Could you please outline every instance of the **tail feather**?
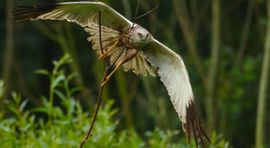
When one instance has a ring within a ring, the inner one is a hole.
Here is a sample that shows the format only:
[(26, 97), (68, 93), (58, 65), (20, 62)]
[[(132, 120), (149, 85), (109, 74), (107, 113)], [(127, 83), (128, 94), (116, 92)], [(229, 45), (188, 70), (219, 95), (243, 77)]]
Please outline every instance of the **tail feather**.
[(45, 5), (47, 4), (43, 4), (39, 5), (25, 6), (16, 6), (14, 9), (14, 16), (16, 21), (22, 21), (31, 19), (35, 19), (39, 16), (46, 13), (50, 12), (55, 9), (55, 8), (60, 5), (55, 4), (51, 4)]
[(205, 132), (201, 124), (201, 122), (195, 108), (195, 104), (192, 102), (187, 108), (187, 120), (185, 124), (184, 123), (184, 127), (185, 129), (187, 134), (188, 142), (190, 142), (191, 136), (192, 133), (195, 141), (196, 146), (197, 148), (200, 143), (203, 146), (201, 147), (206, 147), (206, 145), (205, 141), (207, 141), (211, 143), (209, 138)]

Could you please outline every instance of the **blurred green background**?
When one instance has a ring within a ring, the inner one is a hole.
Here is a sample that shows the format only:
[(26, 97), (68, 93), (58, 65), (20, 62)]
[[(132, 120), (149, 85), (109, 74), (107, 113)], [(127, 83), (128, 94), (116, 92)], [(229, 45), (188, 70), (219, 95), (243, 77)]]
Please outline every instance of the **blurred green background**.
[[(270, 14), (270, 0), (170, 0), (160, 0), (159, 8), (148, 15), (135, 21), (150, 31), (154, 37), (175, 51), (183, 57), (190, 76), (199, 113), (208, 134), (213, 139), (223, 139), (224, 144), (216, 147), (225, 147), (228, 143), (230, 147), (270, 147), (269, 139), (270, 135), (270, 119), (267, 115), (269, 111), (269, 87), (266, 86), (269, 82)], [(56, 66), (51, 61), (60, 59), (64, 54), (69, 54), (73, 62), (64, 63), (64, 71), (69, 74), (75, 73), (77, 75), (72, 79), (67, 81), (69, 87), (80, 88), (76, 93), (72, 93), (72, 98), (80, 105), (82, 112), (87, 114), (83, 122), (88, 125), (97, 100), (99, 83), (104, 71), (104, 63), (98, 60), (96, 54), (87, 40), (88, 34), (78, 25), (65, 22), (53, 21), (32, 21), (15, 23), (12, 17), (12, 8), (16, 5), (27, 5), (31, 4), (61, 2), (50, 0), (2, 0), (0, 7), (0, 57), (1, 61), (0, 68), (0, 78), (4, 83), (0, 82), (0, 129), (4, 130), (11, 119), (15, 120), (9, 124), (14, 133), (9, 136), (15, 136), (19, 142), (21, 136), (19, 115), (23, 110), (34, 117), (32, 127), (41, 120), (47, 123), (53, 115), (35, 112), (41, 106), (46, 106), (41, 96), (48, 96), (51, 92), (52, 80), (45, 76), (36, 74), (36, 70), (43, 69), (50, 71)], [(168, 130), (179, 131), (171, 137), (168, 143), (177, 143), (186, 136), (182, 131), (182, 126), (168, 96), (165, 88), (158, 77), (139, 77), (131, 72), (125, 73), (120, 69), (105, 88), (102, 105), (114, 104), (110, 107), (118, 109), (111, 120), (118, 121), (114, 132), (130, 129), (140, 138), (139, 143), (147, 140), (146, 131), (159, 132)], [(137, 0), (102, 0), (131, 20), (134, 16)], [(154, 8), (157, 4), (156, 0), (142, 0), (138, 14), (142, 14)], [(55, 98), (52, 103), (65, 113), (69, 110), (69, 106), (61, 106), (63, 100), (55, 93)], [(81, 140), (86, 130), (85, 127), (83, 132), (77, 134)], [(148, 141), (144, 146), (156, 147)], [(65, 87), (61, 85), (58, 90), (62, 91)], [(158, 145), (162, 147), (169, 147), (169, 145)], [(41, 125), (34, 131), (42, 129)], [(16, 115), (16, 108), (20, 108)], [(112, 99), (115, 103), (110, 103)], [(4, 146), (9, 146), (9, 142)]]

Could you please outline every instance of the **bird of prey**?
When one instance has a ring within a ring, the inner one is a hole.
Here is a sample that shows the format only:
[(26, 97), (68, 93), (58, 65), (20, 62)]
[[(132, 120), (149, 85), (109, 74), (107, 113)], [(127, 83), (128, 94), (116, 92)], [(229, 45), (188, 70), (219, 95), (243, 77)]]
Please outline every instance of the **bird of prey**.
[[(119, 67), (123, 67), (123, 71), (131, 71), (138, 75), (148, 75), (155, 76), (157, 73), (163, 83), (166, 87), (172, 103), (182, 123), (182, 127), (188, 138), (189, 141), (193, 134), (197, 147), (200, 142), (204, 145), (204, 141), (210, 141), (203, 129), (195, 107), (194, 97), (187, 70), (181, 57), (169, 48), (161, 43), (152, 36), (146, 29), (139, 25), (130, 21), (106, 4), (101, 2), (64, 2), (55, 4), (43, 5), (21, 6), (16, 6), (14, 14), (17, 21), (30, 20), (64, 20), (69, 22), (73, 22), (83, 27), (86, 32), (89, 33), (88, 41), (92, 42), (92, 47), (101, 59), (108, 58), (110, 63), (114, 68), (110, 74), (106, 77), (106, 81), (102, 84), (103, 86), (112, 75)], [(98, 15), (100, 11), (102, 15), (102, 26), (100, 27)], [(100, 39), (99, 34), (103, 34)]]

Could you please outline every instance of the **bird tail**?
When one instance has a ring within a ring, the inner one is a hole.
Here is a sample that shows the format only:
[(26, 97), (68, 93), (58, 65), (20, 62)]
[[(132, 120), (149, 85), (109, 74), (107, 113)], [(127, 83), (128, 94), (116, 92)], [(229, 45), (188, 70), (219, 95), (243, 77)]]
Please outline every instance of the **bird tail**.
[(39, 4), (41, 5), (24, 6), (16, 6), (13, 11), (15, 19), (18, 22), (27, 20), (31, 19), (35, 19), (39, 16), (43, 14), (47, 13), (55, 9), (58, 5), (56, 4)]
[(187, 120), (185, 124), (183, 125), (187, 135), (188, 139), (188, 140), (190, 143), (191, 135), (193, 135), (196, 145), (197, 148), (200, 143), (203, 146), (201, 147), (206, 147), (206, 145), (205, 141), (211, 142), (209, 138), (203, 128), (202, 125), (201, 121), (200, 121), (198, 113), (196, 111), (195, 105), (193, 101), (187, 108), (187, 115), (186, 120)]

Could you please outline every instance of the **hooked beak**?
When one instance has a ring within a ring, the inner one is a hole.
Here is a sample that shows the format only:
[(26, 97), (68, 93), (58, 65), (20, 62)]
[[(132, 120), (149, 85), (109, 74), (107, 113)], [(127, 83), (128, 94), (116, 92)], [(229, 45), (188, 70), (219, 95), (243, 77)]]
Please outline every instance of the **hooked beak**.
[(145, 37), (145, 40), (151, 40), (152, 37), (151, 34), (147, 34)]

